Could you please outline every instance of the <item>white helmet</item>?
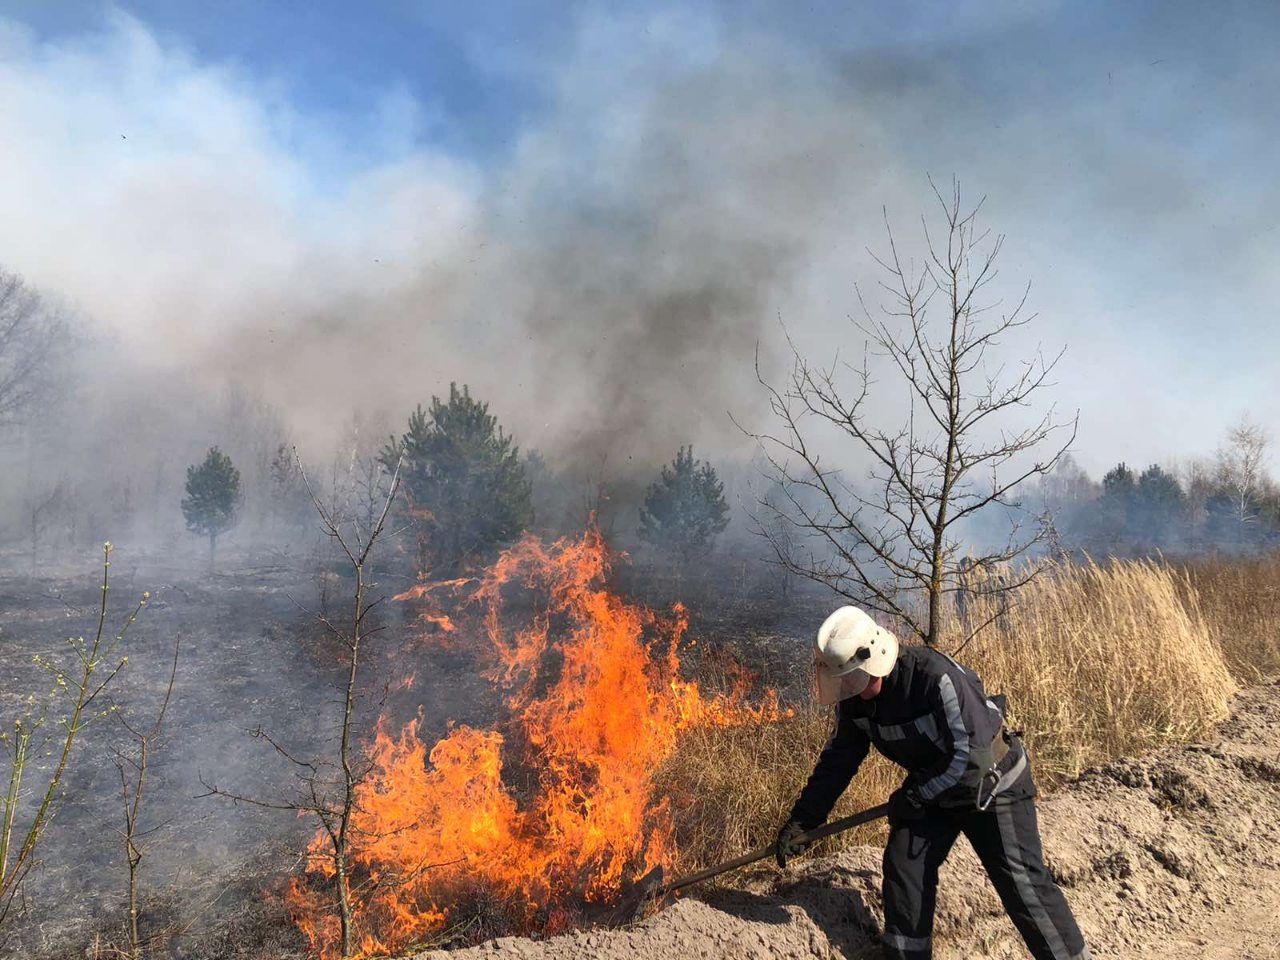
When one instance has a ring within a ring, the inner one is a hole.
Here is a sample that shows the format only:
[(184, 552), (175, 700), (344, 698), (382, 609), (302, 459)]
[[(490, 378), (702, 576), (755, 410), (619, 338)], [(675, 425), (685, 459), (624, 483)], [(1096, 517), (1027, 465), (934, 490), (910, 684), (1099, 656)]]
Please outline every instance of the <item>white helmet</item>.
[(874, 678), (887, 676), (892, 670), (898, 655), (898, 642), (893, 634), (876, 624), (866, 612), (853, 606), (844, 606), (832, 613), (821, 626), (815, 639), (817, 698), (821, 704), (833, 704), (862, 692)]

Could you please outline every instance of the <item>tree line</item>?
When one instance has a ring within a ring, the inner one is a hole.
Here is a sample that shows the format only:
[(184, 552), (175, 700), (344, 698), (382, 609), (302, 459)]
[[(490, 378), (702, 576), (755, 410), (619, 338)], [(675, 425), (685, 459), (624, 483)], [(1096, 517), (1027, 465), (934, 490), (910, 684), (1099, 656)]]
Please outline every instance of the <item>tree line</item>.
[(1070, 457), (1064, 458), (1053, 473), (1041, 479), (1040, 497), (1063, 549), (1084, 551), (1096, 556), (1132, 556), (1161, 552), (1176, 554), (1211, 551), (1248, 552), (1280, 549), (1280, 485), (1268, 474), (1268, 436), (1260, 425), (1244, 420), (1230, 429), (1214, 456), (1174, 467), (1151, 464), (1139, 470), (1121, 461), (1096, 481)]
[[(118, 425), (77, 421), (74, 410), (89, 403), (74, 375), (85, 338), (80, 319), (0, 265), (0, 429), (5, 430), (4, 532), (8, 541), (24, 542), (32, 568), (54, 551), (100, 541), (105, 536), (168, 539), (176, 521), (207, 541), (212, 565), (221, 538), (235, 530), (255, 546), (288, 544), (314, 536), (314, 509), (282, 417), (253, 392), (232, 385), (220, 401), (190, 405), (189, 422), (156, 428), (161, 436), (145, 435), (135, 427), (153, 428), (154, 417), (120, 407)], [(369, 447), (370, 425), (356, 417), (346, 430), (332, 464), (307, 470), (333, 504), (363, 489), (365, 501), (376, 501), (394, 462), (404, 456), (405, 472), (400, 522), (413, 531), (419, 568), (454, 572), (538, 525), (540, 532), (567, 533), (601, 507), (605, 479), (596, 481), (595, 503), (568, 504), (566, 475), (554, 472), (537, 452), (523, 453), (482, 402), (464, 386), (451, 385), (448, 393), (411, 412), (405, 429), (378, 448)], [(714, 469), (683, 446), (640, 497), (631, 495), (622, 522), (663, 563), (686, 568), (707, 552), (728, 522), (728, 506)], [(196, 426), (214, 444), (181, 474)], [(91, 443), (74, 458), (65, 453), (83, 428)]]
[[(413, 534), (412, 558), (418, 572), (448, 577), (485, 560), (498, 548), (510, 543), (535, 523), (533, 474), (546, 469), (537, 454), (525, 458), (485, 403), (454, 383), (446, 399), (434, 395), (425, 410), (421, 405), (409, 415), (406, 431), (389, 439), (378, 453), (355, 466), (370, 503), (385, 501), (385, 486), (398, 467), (402, 495), (397, 505), (398, 520)], [(636, 535), (653, 553), (652, 559), (684, 572), (707, 555), (730, 520), (724, 488), (712, 464), (696, 459), (692, 445), (682, 446), (647, 488), (636, 515)], [(201, 463), (190, 465), (181, 508), (189, 531), (209, 539), (211, 566), (214, 562), (217, 538), (237, 526), (242, 498), (240, 473), (229, 456), (215, 445)], [(281, 444), (271, 465), (271, 513), (281, 524), (305, 523), (313, 492), (305, 489), (302, 464), (288, 444)]]

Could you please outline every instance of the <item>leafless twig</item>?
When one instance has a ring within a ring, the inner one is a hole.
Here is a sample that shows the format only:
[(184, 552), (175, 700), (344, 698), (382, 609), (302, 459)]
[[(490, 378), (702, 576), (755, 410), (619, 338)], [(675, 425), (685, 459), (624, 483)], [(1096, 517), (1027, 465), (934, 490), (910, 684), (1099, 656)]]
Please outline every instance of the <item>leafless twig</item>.
[(145, 729), (136, 728), (120, 712), (116, 712), (118, 720), (133, 738), (136, 749), (129, 753), (115, 749), (113, 760), (120, 776), (124, 817), (123, 839), (128, 869), (128, 926), (130, 950), (130, 960), (142, 960), (144, 940), (140, 934), (139, 921), (139, 873), (144, 850), (139, 842), (155, 830), (139, 830), (140, 816), (151, 750), (159, 736), (174, 690), (181, 643), (180, 637), (175, 640), (170, 675), (164, 696), (151, 726)]

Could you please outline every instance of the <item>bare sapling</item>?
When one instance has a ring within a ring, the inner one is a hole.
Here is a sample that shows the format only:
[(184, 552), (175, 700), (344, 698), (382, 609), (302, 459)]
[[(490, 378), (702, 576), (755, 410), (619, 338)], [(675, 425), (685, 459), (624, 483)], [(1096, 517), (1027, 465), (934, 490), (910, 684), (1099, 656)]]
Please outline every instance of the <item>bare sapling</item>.
[(143, 841), (157, 828), (141, 829), (142, 798), (147, 784), (148, 765), (152, 750), (158, 741), (174, 689), (181, 642), (180, 638), (175, 641), (170, 674), (163, 698), (150, 726), (143, 728), (135, 726), (120, 712), (116, 712), (118, 720), (132, 738), (132, 750), (113, 749), (113, 760), (120, 778), (124, 826), (122, 837), (128, 871), (127, 918), (130, 960), (142, 960), (145, 940), (141, 935), (139, 920), (139, 879), (144, 850)]
[(366, 623), (371, 606), (366, 599), (366, 564), (383, 531), (399, 485), (399, 464), (397, 464), (381, 510), (371, 527), (362, 526), (358, 515), (351, 520), (353, 536), (349, 539), (343, 532), (343, 523), (335, 513), (326, 510), (307, 482), (308, 489), (327, 535), (337, 542), (351, 565), (355, 580), (350, 629), (346, 632), (326, 619), (325, 626), (346, 645), (350, 657), (340, 737), (339, 760), (342, 772), (342, 783), (337, 807), (323, 806), (315, 810), (331, 842), (341, 926), (341, 953), (344, 958), (353, 954), (352, 909), (348, 860), (350, 829), (357, 787), (363, 776), (357, 776), (352, 757), (352, 728), (361, 644), (367, 636)]
[[(101, 697), (127, 663), (128, 657), (119, 655), (120, 645), (150, 596), (146, 592), (117, 633), (107, 631), (111, 543), (103, 547), (103, 573), (96, 629), (90, 641), (78, 636), (67, 641), (73, 655), (69, 665), (38, 655), (33, 660), (53, 678), (53, 688), (41, 702), (33, 693), (26, 702), (28, 712), (0, 732), (0, 740), (8, 754), (8, 784), (0, 814), (0, 928), (2, 932), (24, 881), (38, 862), (39, 846), (56, 814), (62, 797), (61, 788), (79, 735), (90, 723), (114, 710), (98, 706)], [(25, 828), (19, 829), (18, 820), (25, 806), (24, 779), (42, 758), (54, 759), (50, 773), (41, 778)]]
[(64, 483), (59, 483), (50, 490), (42, 490), (31, 495), (26, 502), (26, 508), (30, 546), (30, 567), (33, 572), (37, 570), (39, 565), (39, 547), (50, 517), (56, 514), (66, 506), (66, 488)]
[[(350, 957), (357, 952), (354, 917), (356, 904), (351, 875), (352, 828), (359, 788), (368, 776), (369, 767), (355, 758), (355, 711), (363, 643), (381, 628), (371, 623), (370, 614), (385, 597), (369, 600), (371, 556), (384, 534), (400, 484), (400, 463), (396, 464), (376, 511), (368, 509), (368, 498), (350, 504), (351, 509), (341, 510), (336, 503), (327, 507), (315, 492), (299, 460), (298, 469), (320, 519), (324, 534), (338, 545), (354, 576), (352, 603), (345, 622), (321, 612), (316, 619), (344, 646), (348, 661), (336, 758), (325, 760), (305, 760), (294, 757), (277, 739), (260, 729), (254, 733), (298, 769), (304, 793), (299, 798), (282, 801), (263, 800), (227, 791), (206, 783), (208, 794), (275, 809), (291, 810), (317, 817), (329, 845), (324, 855), (332, 867), (334, 906), (339, 917), (341, 957)], [(382, 883), (396, 882), (396, 878), (383, 878)]]
[[(897, 620), (927, 645), (940, 641), (944, 599), (981, 583), (984, 593), (1009, 594), (1036, 576), (1038, 564), (1009, 565), (1047, 535), (1022, 509), (1016, 492), (1028, 480), (1051, 471), (1076, 437), (1076, 417), (1059, 421), (1051, 404), (1043, 415), (1027, 414), (1063, 354), (1040, 353), (1014, 363), (1004, 353), (1004, 340), (1036, 319), (1026, 308), (1028, 285), (1007, 309), (990, 292), (1004, 239), (978, 227), (979, 206), (965, 209), (957, 182), (949, 198), (934, 190), (941, 212), (941, 234), (924, 222), (925, 257), (921, 266), (901, 255), (886, 214), (887, 253), (872, 256), (883, 272), (879, 287), (886, 302), (874, 313), (858, 290), (861, 316), (852, 320), (862, 351), (857, 360), (845, 361), (836, 350), (830, 362), (811, 363), (788, 337), (794, 359), (788, 381), (775, 387), (756, 369), (778, 428), (753, 435), (768, 457), (772, 496), (760, 501), (759, 529), (782, 568)], [(1007, 517), (1008, 529), (976, 555), (963, 556), (964, 525), (1000, 513)], [(906, 420), (882, 426), (869, 407), (906, 398)], [(866, 476), (859, 481), (834, 465), (866, 464)], [(972, 624), (968, 638), (990, 624)]]

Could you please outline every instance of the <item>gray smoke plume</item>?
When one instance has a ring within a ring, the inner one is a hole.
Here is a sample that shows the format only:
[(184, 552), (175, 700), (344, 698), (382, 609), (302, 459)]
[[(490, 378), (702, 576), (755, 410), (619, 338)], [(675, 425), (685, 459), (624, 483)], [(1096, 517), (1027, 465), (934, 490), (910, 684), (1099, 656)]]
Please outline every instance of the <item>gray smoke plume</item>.
[[(999, 17), (964, 4), (933, 25), (922, 15), (867, 15), (865, 24), (798, 15), (782, 23), (758, 10), (732, 22), (714, 11), (582, 15), (571, 39), (521, 76), (542, 95), (503, 153), (480, 162), (431, 145), (422, 107), (396, 91), (374, 104), (363, 128), (336, 130), (298, 111), (273, 88), (233, 65), (210, 63), (124, 14), (75, 40), (41, 41), (11, 21), (0, 26), (1, 139), (0, 181), (24, 188), (0, 191), (0, 253), (9, 267), (98, 320), (125, 357), (99, 367), (102, 402), (110, 406), (114, 382), (156, 380), (151, 420), (158, 424), (237, 383), (277, 409), (291, 438), (325, 451), (357, 412), (398, 427), (415, 404), (467, 381), (520, 442), (568, 465), (664, 460), (686, 441), (712, 456), (746, 449), (725, 411), (758, 423), (764, 402), (751, 369), (758, 342), (769, 374), (785, 352), (778, 317), (810, 356), (856, 355), (854, 280), (875, 288), (866, 248), (882, 246), (881, 205), (904, 235), (931, 202), (926, 177), (959, 175), (974, 199), (988, 193), (987, 222), (1010, 235), (1004, 271), (1013, 289), (1030, 277), (1045, 345), (1069, 344), (1058, 394), (1082, 409), (1082, 462), (1096, 473), (1123, 456), (1140, 462), (1211, 450), (1224, 426), (1246, 409), (1265, 422), (1280, 415), (1264, 385), (1275, 331), (1253, 318), (1276, 291), (1256, 238), (1274, 218), (1274, 191), (1256, 192), (1251, 103), (1274, 75), (1273, 60), (1254, 55), (1276, 25), (1258, 9), (1218, 26), (1135, 14), (1103, 41), (1084, 16), (1050, 4)], [(1250, 349), (1197, 348), (1207, 312), (1230, 317)], [(1232, 74), (1180, 54), (1201, 43), (1208, 59), (1222, 58), (1242, 21), (1256, 27)], [(1184, 150), (1191, 118), (1245, 150)], [(1214, 119), (1191, 107), (1213, 101)], [(1149, 415), (1152, 396), (1170, 415)]]

